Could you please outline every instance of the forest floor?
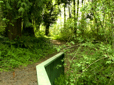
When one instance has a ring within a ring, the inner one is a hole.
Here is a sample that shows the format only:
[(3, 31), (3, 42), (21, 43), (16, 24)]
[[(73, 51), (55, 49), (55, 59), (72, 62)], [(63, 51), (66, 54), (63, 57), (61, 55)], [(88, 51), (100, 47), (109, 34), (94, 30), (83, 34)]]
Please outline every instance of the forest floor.
[[(52, 54), (40, 60), (36, 63), (26, 66), (28, 67), (25, 67), (21, 68), (23, 67), (18, 68), (13, 71), (5, 72), (0, 72), (0, 85), (37, 85), (37, 78), (36, 69), (36, 65), (37, 65), (51, 57), (57, 53), (53, 53), (55, 54)], [(56, 45), (61, 45), (65, 44), (65, 42), (61, 42), (56, 40), (51, 40), (52, 43)]]

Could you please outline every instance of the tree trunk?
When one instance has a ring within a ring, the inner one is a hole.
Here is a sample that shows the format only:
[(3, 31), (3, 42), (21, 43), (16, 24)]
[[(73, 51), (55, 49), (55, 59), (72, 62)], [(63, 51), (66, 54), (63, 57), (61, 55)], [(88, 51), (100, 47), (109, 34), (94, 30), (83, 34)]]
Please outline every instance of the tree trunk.
[(77, 0), (77, 20), (78, 20), (79, 8), (79, 0)]
[(75, 0), (73, 0), (74, 10), (73, 8), (74, 14), (74, 21), (75, 19), (75, 7), (76, 3), (75, 5)]
[[(81, 30), (80, 28), (82, 37), (84, 37), (84, 33), (85, 23), (84, 16), (84, 12), (82, 12), (81, 17)], [(83, 0), (82, 1), (82, 7), (83, 5)]]
[(84, 1), (85, 0), (82, 0), (82, 6)]
[(111, 14), (113, 15), (111, 15), (111, 19), (112, 27), (111, 25), (112, 29), (112, 50), (114, 53), (114, 17), (113, 10)]
[[(22, 34), (28, 36), (35, 36), (34, 30), (33, 26), (26, 27), (24, 22), (23, 27), (23, 29)], [(29, 22), (32, 23), (32, 20), (29, 19)]]
[(28, 36), (35, 36), (34, 32), (34, 28), (32, 27), (27, 27), (23, 26), (23, 30), (22, 34)]
[[(21, 23), (22, 19), (20, 18), (18, 19), (14, 22), (11, 22), (11, 19), (9, 19), (10, 21), (7, 25), (6, 29), (5, 27), (6, 35), (10, 40), (12, 40), (16, 38), (21, 36)], [(11, 25), (11, 23), (12, 23), (12, 24)]]
[(66, 28), (66, 9), (65, 11), (66, 4), (64, 4), (64, 28)]
[(73, 27), (74, 31), (74, 34), (76, 34), (76, 31), (75, 24), (76, 26), (75, 21), (76, 21), (75, 18), (75, 0), (73, 0), (73, 4), (74, 8), (73, 7), (74, 15), (74, 29)]
[(79, 5), (79, 0), (77, 0), (77, 17), (76, 15), (76, 11), (75, 6), (76, 8), (75, 0), (73, 0), (74, 10), (74, 34), (77, 35), (77, 23), (75, 22), (78, 22), (78, 17)]
[(95, 6), (91, 8), (93, 9), (91, 9), (93, 13), (90, 14), (93, 14), (94, 20), (95, 20), (94, 27), (95, 28), (97, 33), (95, 34), (97, 35), (96, 38), (99, 39), (99, 27), (98, 22), (99, 24), (98, 20), (99, 19), (95, 16), (98, 15), (96, 11), (95, 10), (97, 7), (96, 8), (97, 4), (94, 0), (92, 0), (92, 2), (94, 5)]
[(74, 10), (74, 34), (77, 35), (77, 26), (76, 22), (78, 22), (78, 18), (79, 6), (79, 0), (77, 0), (77, 17), (75, 14), (76, 10), (75, 12), (75, 5), (76, 7), (75, 0), (73, 0)]
[(71, 11), (70, 4), (68, 8), (69, 14), (69, 18), (73, 17), (71, 15)]
[(46, 25), (45, 34), (47, 37), (49, 34), (49, 25), (50, 24)]

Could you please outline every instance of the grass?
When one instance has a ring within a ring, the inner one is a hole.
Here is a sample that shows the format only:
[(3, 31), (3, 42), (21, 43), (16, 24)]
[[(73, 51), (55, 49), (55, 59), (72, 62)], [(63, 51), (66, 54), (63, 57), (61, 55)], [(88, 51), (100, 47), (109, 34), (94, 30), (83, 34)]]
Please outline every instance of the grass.
[(20, 66), (28, 66), (26, 65), (31, 64), (39, 61), (39, 59), (43, 58), (48, 55), (54, 53), (56, 50), (50, 42), (48, 38), (41, 37), (37, 38), (24, 36), (21, 38), (17, 41), (18, 40), (12, 41), (6, 40), (5, 42), (1, 42), (0, 45), (0, 71), (7, 71), (12, 70), (19, 67)]

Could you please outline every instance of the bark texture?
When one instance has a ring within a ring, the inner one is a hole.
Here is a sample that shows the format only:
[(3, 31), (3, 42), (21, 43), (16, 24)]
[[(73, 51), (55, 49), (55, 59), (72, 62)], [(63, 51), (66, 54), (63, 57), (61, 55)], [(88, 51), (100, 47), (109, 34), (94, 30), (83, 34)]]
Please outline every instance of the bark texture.
[[(5, 34), (10, 40), (12, 40), (16, 38), (21, 36), (21, 23), (22, 19), (20, 18), (18, 19), (17, 19), (13, 22), (9, 21), (9, 23), (7, 23), (7, 27), (5, 29), (6, 33), (5, 31)], [(10, 18), (9, 20), (11, 20)]]

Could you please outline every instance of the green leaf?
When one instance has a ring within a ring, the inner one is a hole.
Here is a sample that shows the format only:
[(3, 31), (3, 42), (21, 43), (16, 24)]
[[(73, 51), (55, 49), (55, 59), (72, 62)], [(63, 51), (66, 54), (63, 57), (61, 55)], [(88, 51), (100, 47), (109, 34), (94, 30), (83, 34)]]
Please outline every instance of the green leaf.
[(77, 64), (78, 67), (81, 67), (81, 64)]
[(114, 57), (112, 57), (112, 61), (114, 61)]
[(70, 41), (72, 42), (70, 43), (74, 45), (76, 43), (74, 41)]
[(69, 84), (72, 85), (74, 85), (74, 83)]
[(108, 57), (106, 54), (103, 56)]
[(24, 11), (25, 11), (23, 7), (20, 7), (18, 10), (19, 13), (24, 13)]
[(8, 19), (4, 18), (1, 20), (5, 21)]
[(60, 52), (60, 48), (57, 48), (57, 52)]
[(24, 2), (22, 2), (21, 5), (22, 7), (26, 7), (28, 5)]
[(0, 3), (3, 3), (3, 1), (0, 1)]
[(106, 61), (106, 64), (111, 64), (113, 62), (111, 61)]

